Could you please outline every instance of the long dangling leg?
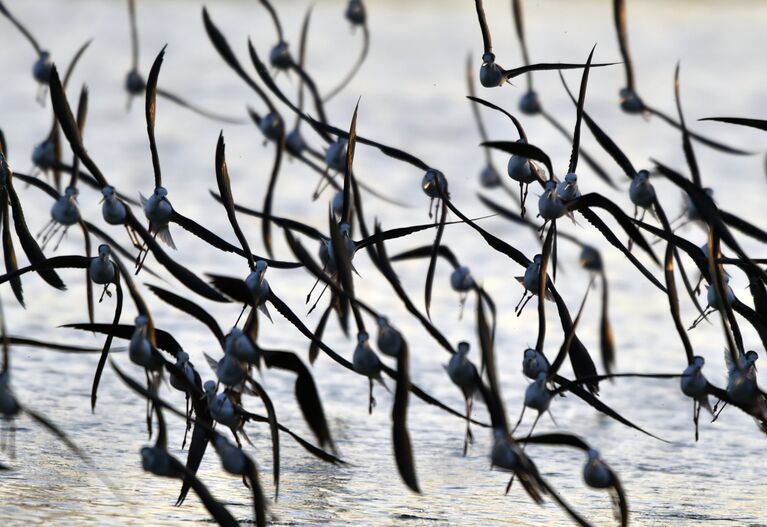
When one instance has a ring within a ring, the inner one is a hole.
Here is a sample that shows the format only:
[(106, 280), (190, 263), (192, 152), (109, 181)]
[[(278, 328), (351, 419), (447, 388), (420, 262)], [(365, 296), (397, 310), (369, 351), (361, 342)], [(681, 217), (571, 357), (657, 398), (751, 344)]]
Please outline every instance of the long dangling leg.
[(521, 423), (523, 419), (525, 412), (526, 407), (524, 406), (523, 405), (522, 411), (518, 420), (513, 428), (511, 432), (512, 436)]
[(468, 396), (465, 400), (466, 416), (466, 429), (464, 442), (463, 447), (463, 456), (465, 457), (467, 454), (468, 444), (473, 442), (473, 436), (470, 427), (470, 421), (473, 403), (472, 398)]
[(374, 406), (375, 408), (376, 402), (373, 396), (373, 379), (369, 377), (369, 414), (373, 414), (372, 413)]
[(697, 400), (693, 399), (693, 419), (695, 431), (695, 441), (697, 442), (699, 438), (699, 422), (700, 404)]
[(530, 294), (526, 299), (517, 312), (517, 316), (520, 316), (522, 311), (528, 302), (532, 299), (534, 295), (531, 292)]

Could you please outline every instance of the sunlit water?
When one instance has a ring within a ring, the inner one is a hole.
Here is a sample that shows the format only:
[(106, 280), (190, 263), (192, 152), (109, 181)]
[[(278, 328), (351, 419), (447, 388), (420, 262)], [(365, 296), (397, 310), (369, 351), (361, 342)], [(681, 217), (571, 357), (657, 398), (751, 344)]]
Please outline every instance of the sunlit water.
[[(411, 398), (409, 423), (422, 495), (411, 494), (399, 479), (392, 456), (389, 394), (376, 387), (377, 409), (367, 416), (367, 381), (321, 356), (313, 370), (344, 467), (324, 465), (283, 435), (280, 496), (270, 507), (276, 525), (568, 525), (568, 520), (552, 502), (537, 507), (516, 484), (505, 497), (506, 474), (489, 471), (490, 433), (480, 429), (466, 459), (461, 456), (463, 422)], [(90, 412), (88, 395), (97, 358), (16, 347), (11, 357), (18, 398), (53, 419), (94, 459), (88, 467), (27, 418), (19, 420), (16, 459), (1, 458), (15, 470), (0, 474), (0, 525), (173, 525), (211, 521), (194, 495), (180, 508), (173, 507), (179, 483), (142, 472), (138, 449), (147, 442), (143, 402), (106, 369), (95, 414)], [(622, 477), (635, 525), (765, 525), (764, 439), (750, 418), (730, 408), (713, 426), (703, 417), (700, 442), (694, 443), (690, 401), (680, 393), (678, 382), (628, 379), (602, 385), (602, 400), (669, 442), (661, 442), (616, 424), (570, 396), (551, 405), (558, 428), (544, 415), (538, 431), (564, 430), (586, 437)], [(372, 39), (370, 57), (351, 87), (327, 107), (331, 121), (344, 128), (360, 95), (359, 133), (407, 148), (447, 173), (454, 202), (470, 216), (487, 213), (475, 197), (482, 156), (465, 94), (464, 61), (469, 50), (478, 60), (481, 40), (472, 1), (368, 2)], [(764, 116), (767, 80), (762, 51), (767, 45), (767, 9), (762, 3), (630, 2), (629, 24), (640, 92), (648, 103), (673, 113), (673, 67), (681, 59), (683, 105), (692, 127), (759, 151), (765, 143), (759, 133), (695, 120), (710, 115)], [(58, 62), (67, 61), (83, 40), (95, 38), (69, 86), (71, 100), (85, 81), (92, 97), (84, 141), (110, 180), (128, 194), (151, 191), (152, 175), (141, 100), (126, 114), (122, 84), (129, 62), (127, 10), (121, 1), (7, 1)], [(224, 212), (206, 193), (214, 184), (215, 139), (223, 126), (236, 201), (260, 208), (273, 151), (252, 126), (219, 125), (159, 100), (156, 128), (165, 183), (175, 207), (233, 241)], [(159, 85), (221, 112), (241, 115), (247, 103), (261, 110), (260, 102), (219, 58), (206, 38), (200, 17), (202, 1), (138, 1), (142, 72), (163, 44), (169, 43)], [(611, 311), (620, 371), (681, 372), (685, 355), (667, 313), (667, 300), (583, 222), (562, 227), (603, 248), (611, 289)], [(500, 311), (496, 350), (509, 419), (518, 415), (526, 382), (521, 373), (521, 351), (536, 340), (535, 300), (518, 319), (512, 312), (522, 290), (513, 278), (523, 271), (464, 226), (450, 226), (444, 240), (493, 295)], [(595, 42), (597, 61), (619, 61), (609, 2), (524, 2), (532, 60), (582, 62)], [(0, 124), (9, 143), (10, 161), (19, 172), (28, 171), (31, 148), (47, 134), (51, 109), (35, 105), (31, 47), (2, 19), (0, 36), (3, 83), (0, 92)], [(615, 103), (623, 72), (619, 67), (592, 70), (586, 107), (640, 167), (652, 156), (684, 170), (680, 135), (661, 123), (622, 114)], [(64, 272), (70, 290), (56, 293), (32, 276), (24, 281), (28, 310), (17, 307), (7, 287), (3, 294), (9, 328), (15, 334), (100, 346), (102, 339), (56, 326), (86, 320), (82, 272)], [(448, 357), (412, 319), (362, 254), (356, 259), (358, 295), (390, 316), (410, 342), (413, 381), (458, 410), (463, 399), (442, 370)], [(409, 204), (404, 210), (368, 197), (365, 213), (391, 227), (427, 221), (427, 201), (419, 188), (421, 173), (360, 145), (354, 165), (362, 181)], [(765, 225), (763, 157), (728, 157), (697, 147), (704, 183), (713, 187), (720, 205)], [(307, 61), (320, 86), (329, 89), (349, 68), (361, 42), (342, 18), (343, 1), (315, 5)], [(608, 494), (585, 489), (581, 479), (583, 454), (565, 449), (529, 447), (542, 473), (572, 505), (597, 525), (614, 524)], [(209, 11), (245, 64), (248, 35), (264, 55), (276, 38), (266, 13), (257, 2), (211, 1)], [(284, 164), (274, 206), (281, 214), (324, 226), (329, 195), (311, 203), (315, 176), (296, 163)], [(454, 342), (468, 340), (478, 361), (473, 297), (460, 318), (459, 298), (448, 286), (449, 267), (438, 264), (431, 320)], [(150, 297), (156, 324), (176, 335), (205, 379), (212, 376), (201, 353), (221, 354), (207, 329)], [(208, 454), (198, 475), (243, 523), (253, 519), (249, 492)], [(196, 272), (246, 273), (243, 261), (212, 250), (176, 227), (177, 257)], [(282, 423), (309, 437), (293, 397), (292, 376), (268, 370), (262, 375)], [(719, 326), (703, 324), (690, 335), (697, 352), (707, 358), (706, 373), (715, 384), (724, 385), (723, 340)], [(520, 61), (507, 2), (488, 1), (487, 10), (502, 65)], [(578, 250), (562, 242), (558, 288), (574, 311), (589, 278), (577, 265)], [(609, 189), (580, 164), (580, 189), (603, 192), (629, 209), (626, 180), (585, 131), (583, 145), (609, 168), (620, 189)], [(272, 288), (300, 313), (312, 279), (304, 270), (268, 271)], [(570, 144), (540, 119), (524, 118), (529, 137), (551, 154), (557, 172), (564, 173)], [(571, 128), (575, 114), (554, 72), (534, 77), (545, 105)], [(306, 354), (307, 342), (280, 316), (262, 325), (260, 343)], [(266, 427), (248, 426), (266, 490), (273, 498), (271, 449)], [(532, 257), (539, 244), (532, 233), (492, 218), (483, 225)], [(33, 233), (48, 220), (49, 199), (31, 188), (21, 193)], [(404, 284), (421, 306), (426, 261), (396, 265)], [(596, 355), (598, 298), (592, 295), (578, 335)], [(289, 39), (295, 42), (305, 2), (276, 2)], [(517, 86), (480, 93), (514, 112), (523, 80)], [(233, 324), (240, 307), (196, 300), (216, 315), (224, 329)], [(516, 134), (508, 121), (485, 111), (492, 139), (514, 139)], [(348, 358), (354, 348), (331, 321), (326, 342)], [(682, 202), (678, 192), (658, 180), (663, 203), (673, 216)], [(563, 339), (551, 307), (546, 353), (554, 354)], [(172, 451), (181, 458), (182, 422), (168, 415)], [(96, 193), (84, 189), (79, 202), (88, 218), (99, 218)], [(389, 244), (390, 253), (430, 242), (431, 232)], [(242, 217), (255, 251), (262, 251), (258, 223)], [(81, 237), (72, 231), (58, 254), (81, 253)], [(99, 321), (111, 320), (112, 300), (106, 300), (96, 311)], [(735, 292), (746, 301), (745, 278), (734, 271)], [(142, 373), (123, 354), (116, 360), (138, 379)], [(182, 408), (182, 395), (165, 387), (163, 396)], [(759, 350), (759, 339), (743, 325), (747, 346)], [(291, 257), (277, 229), (277, 256)], [(279, 79), (287, 93), (295, 93), (296, 79)], [(685, 234), (702, 243), (703, 231), (689, 226)], [(695, 314), (687, 301), (683, 318), (691, 321)], [(249, 398), (245, 406), (260, 412), (260, 402)], [(747, 239), (743, 242), (753, 255), (764, 256)], [(580, 74), (569, 73), (566, 79), (575, 87)], [(508, 195), (496, 190), (495, 199), (508, 203)], [(141, 281), (159, 282), (143, 273)], [(317, 325), (317, 312), (306, 323)]]

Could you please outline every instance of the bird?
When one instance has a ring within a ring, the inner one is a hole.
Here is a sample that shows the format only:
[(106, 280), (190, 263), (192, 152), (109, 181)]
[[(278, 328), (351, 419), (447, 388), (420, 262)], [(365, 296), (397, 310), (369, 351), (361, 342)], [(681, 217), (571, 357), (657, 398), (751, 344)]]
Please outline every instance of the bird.
[(462, 341), (457, 345), (457, 351), (453, 354), (448, 363), (444, 367), (452, 382), (461, 390), (465, 400), (466, 412), (466, 431), (463, 448), (463, 456), (467, 456), (468, 445), (474, 441), (470, 426), (470, 421), (473, 404), (474, 395), (480, 390), (482, 380), (476, 367), (468, 358), (469, 346), (468, 342)]
[(189, 478), (193, 489), (215, 521), (221, 526), (235, 526), (239, 524), (227, 509), (211, 495), (207, 488), (196, 476), (192, 476), (183, 464), (167, 451), (167, 431), (161, 408), (155, 404), (154, 409), (158, 422), (158, 433), (154, 446), (145, 446), (141, 448), (140, 452), (143, 469), (157, 476), (178, 479)]
[(377, 381), (388, 390), (381, 373), (381, 361), (372, 349), (369, 343), (369, 335), (365, 332), (358, 333), (358, 341), (353, 354), (352, 364), (355, 372), (368, 378), (369, 382), (369, 399), (368, 410), (372, 415), (372, 411), (376, 404), (375, 398), (373, 396), (373, 382)]
[(359, 55), (352, 68), (335, 87), (328, 91), (323, 98), (323, 102), (328, 102), (347, 87), (352, 80), (357, 74), (367, 57), (370, 46), (370, 32), (368, 24), (367, 10), (362, 0), (349, 0), (344, 13), (345, 18), (351, 24), (352, 32), (361, 27), (362, 37), (362, 44)]
[(238, 447), (234, 445), (224, 436), (220, 434), (216, 434), (213, 445), (219, 456), (222, 466), (224, 470), (234, 475), (238, 475), (247, 478), (249, 486), (253, 494), (254, 511), (256, 520), (256, 526), (263, 527), (266, 525), (266, 504), (262, 489), (259, 481), (256, 463)]
[[(128, 10), (128, 19), (130, 28), (131, 50), (131, 63), (129, 71), (126, 75), (124, 84), (127, 94), (126, 109), (130, 110), (133, 98), (140, 96), (146, 91), (147, 82), (139, 71), (139, 42), (136, 18), (136, 0), (127, 0)], [(226, 116), (200, 107), (188, 101), (177, 95), (162, 88), (157, 88), (157, 94), (181, 107), (189, 110), (196, 114), (212, 120), (233, 124), (242, 124), (246, 122), (242, 118)]]
[[(524, 115), (540, 115), (562, 135), (570, 141), (571, 134), (556, 118), (556, 117), (543, 106), (538, 92), (533, 87), (533, 73), (529, 72), (526, 76), (527, 91), (519, 98), (518, 108)], [(519, 42), (523, 60), (525, 66), (530, 66), (530, 62), (524, 26), (522, 0), (512, 0), (512, 9), (516, 36)], [(580, 155), (584, 161), (600, 179), (612, 187), (615, 186), (607, 171), (586, 151), (579, 144)]]
[(612, 500), (615, 518), (620, 522), (621, 527), (627, 527), (629, 518), (629, 511), (626, 493), (618, 476), (602, 458), (599, 452), (581, 438), (572, 434), (560, 433), (553, 433), (549, 434), (541, 434), (520, 439), (524, 444), (531, 444), (565, 446), (576, 448), (586, 453), (587, 459), (582, 471), (583, 479), (588, 487), (596, 489), (608, 489)]
[(37, 41), (21, 22), (12, 15), (3, 2), (0, 2), (0, 11), (22, 34), (30, 43), (37, 54), (37, 58), (33, 65), (32, 70), (33, 77), (38, 83), (37, 101), (43, 105), (45, 98), (45, 89), (48, 83), (53, 65), (50, 51), (44, 49), (39, 45)]
[[(637, 92), (633, 64), (628, 44), (627, 23), (625, 0), (613, 0), (613, 17), (621, 55), (624, 66), (627, 85), (619, 90), (619, 101), (621, 109), (625, 112), (631, 114), (647, 114), (656, 116), (664, 122), (677, 129), (681, 129), (682, 124), (663, 112), (651, 106), (647, 105)], [(690, 137), (700, 143), (725, 153), (739, 155), (749, 155), (750, 153), (743, 150), (731, 147), (700, 135), (691, 133)]]
[[(515, 77), (532, 71), (545, 70), (550, 70), (573, 69), (583, 68), (584, 64), (556, 63), (547, 63), (527, 64), (523, 66), (507, 70), (496, 63), (496, 57), (492, 50), (492, 43), (491, 36), (485, 14), (482, 0), (475, 0), (475, 5), (484, 46), (484, 51), (482, 57), (482, 64), (479, 74), (480, 82), (484, 88), (501, 87)], [(610, 64), (599, 64), (599, 66), (605, 66)]]

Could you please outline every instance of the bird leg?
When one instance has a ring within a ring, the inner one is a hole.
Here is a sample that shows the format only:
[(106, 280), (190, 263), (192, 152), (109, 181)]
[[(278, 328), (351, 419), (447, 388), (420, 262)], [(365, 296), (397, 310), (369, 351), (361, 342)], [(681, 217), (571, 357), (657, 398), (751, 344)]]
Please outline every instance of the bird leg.
[(722, 405), (717, 412), (716, 406), (718, 406), (718, 402), (717, 404), (714, 408), (715, 414), (711, 422), (713, 423), (713, 422), (717, 420), (722, 412), (726, 407), (727, 406), (727, 402), (725, 401)]
[(521, 423), (522, 422), (526, 407), (524, 406), (523, 405), (522, 411), (518, 420), (512, 430), (511, 433), (512, 436)]
[(321, 299), (325, 292), (328, 288), (328, 284), (325, 284), (320, 294), (308, 312), (307, 315), (309, 314), (317, 307), (318, 303)]
[(512, 487), (516, 474), (517, 473), (513, 474), (512, 475), (507, 485), (505, 490), (505, 494), (507, 495)]
[(528, 291), (525, 289), (523, 289), (523, 294), (515, 308), (515, 312), (516, 312), (520, 311), (520, 307), (525, 299), (526, 295), (527, 297)]
[(16, 455), (15, 439), (16, 435), (16, 421), (12, 418), (9, 425), (9, 443), (8, 441), (9, 449), (9, 456), (12, 460), (15, 459)]
[(242, 444), (240, 440), (236, 430), (233, 428), (231, 428), (231, 430), (235, 439), (236, 443), (239, 448), (242, 448)]
[(186, 422), (186, 426), (184, 436), (182, 443), (182, 451), (185, 447), (188, 434), (191, 428), (191, 416), (190, 395), (187, 391), (185, 401)]
[[(555, 419), (549, 408), (549, 410), (547, 412), (555, 427), (558, 427), (558, 424)], [(563, 395), (565, 394), (560, 394)]]
[(534, 430), (540, 418), (542, 413), (540, 412), (539, 412), (535, 419), (533, 424), (527, 436), (526, 441), (531, 437)]
[(526, 212), (525, 203), (528, 192), (529, 186), (530, 185), (520, 182), (520, 198), (521, 214), (524, 218)]
[[(327, 167), (322, 174), (312, 195), (312, 199), (313, 201), (317, 200), (320, 195), (335, 177), (336, 174), (330, 175)], [(323, 187), (323, 182), (325, 184)]]
[[(145, 259), (148, 255), (149, 251), (145, 243), (142, 247), (144, 252), (143, 253), (143, 258), (141, 258), (141, 254), (139, 252), (140, 263), (137, 264), (135, 273), (133, 273), (137, 276), (144, 264)], [(158, 233), (156, 230), (152, 235), (155, 240)], [(152, 231), (151, 224), (150, 225), (150, 232)]]
[(473, 403), (473, 400), (471, 396), (465, 398), (466, 418), (466, 430), (464, 442), (463, 447), (463, 456), (465, 457), (467, 454), (468, 444), (471, 443), (473, 444), (473, 435), (470, 428), (470, 421)]
[(694, 329), (698, 324), (704, 320), (707, 320), (707, 316), (715, 312), (717, 310), (712, 308), (705, 311), (699, 315), (688, 329), (688, 331)]
[(693, 402), (693, 419), (695, 430), (695, 441), (697, 442), (699, 438), (699, 432), (698, 428), (700, 409), (700, 403), (694, 399)]
[(53, 218), (37, 233), (36, 238), (41, 240), (43, 244), (44, 244), (48, 237), (48, 233), (55, 228), (56, 222)]
[(241, 318), (248, 305), (249, 304), (244, 304), (239, 315), (238, 316), (234, 325), (235, 328), (238, 325)]
[(468, 295), (466, 292), (462, 292), (464, 293), (460, 293), (459, 300), (459, 320), (462, 320), (465, 305)]
[(540, 240), (543, 240), (544, 236), (544, 232), (546, 227), (549, 222), (549, 220), (545, 220), (544, 222), (537, 230), (539, 237)]
[(699, 277), (695, 287), (693, 290), (693, 291), (696, 295), (700, 294), (700, 289), (704, 278), (702, 274)]
[(66, 235), (69, 228), (68, 226), (67, 226), (62, 229), (61, 228), (61, 233), (58, 240), (55, 245), (53, 249), (54, 253), (58, 248), (63, 239)]
[[(148, 435), (150, 439), (152, 435), (152, 423), (153, 407), (151, 398), (147, 398), (147, 412), (146, 416)], [(145, 370), (145, 374), (147, 382), (147, 390), (151, 393), (153, 390), (153, 384), (148, 370)]]
[[(305, 302), (307, 305), (309, 302), (312, 294), (314, 290), (320, 281), (319, 277), (315, 282), (307, 295)], [(322, 273), (326, 272), (327, 264), (325, 264), (322, 269)]]
[(108, 288), (110, 284), (106, 284), (103, 289), (101, 295), (99, 299), (99, 303), (101, 303), (105, 295), (111, 298), (112, 294), (108, 289)]
[(373, 396), (373, 380), (372, 378), (368, 378), (369, 382), (369, 414), (372, 414), (373, 409), (376, 405), (376, 401), (374, 397)]
[(46, 98), (47, 94), (47, 84), (41, 83), (38, 86), (36, 97), (36, 102), (38, 102), (41, 106), (45, 107)]
[(520, 316), (522, 311), (528, 302), (532, 299), (534, 295), (530, 293), (522, 304), (516, 311), (517, 316)]

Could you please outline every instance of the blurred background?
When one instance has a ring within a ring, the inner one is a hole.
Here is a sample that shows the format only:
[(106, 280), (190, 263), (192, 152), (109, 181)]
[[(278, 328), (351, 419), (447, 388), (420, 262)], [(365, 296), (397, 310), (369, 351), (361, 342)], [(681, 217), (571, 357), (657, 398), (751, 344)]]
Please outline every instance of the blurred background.
[[(489, 471), (490, 433), (479, 428), (468, 456), (462, 458), (463, 422), (411, 398), (409, 424), (423, 496), (414, 495), (400, 482), (391, 452), (390, 395), (377, 387), (378, 408), (367, 415), (367, 382), (322, 356), (312, 369), (345, 467), (331, 467), (311, 458), (289, 439), (283, 439), (280, 499), (270, 507), (276, 525), (566, 525), (570, 522), (550, 500), (537, 507), (517, 484), (505, 497), (506, 474)], [(0, 457), (15, 470), (0, 473), (0, 514), (5, 525), (173, 525), (210, 520), (195, 496), (178, 509), (173, 506), (180, 485), (142, 472), (138, 450), (147, 442), (143, 403), (106, 369), (95, 414), (90, 414), (89, 393), (97, 358), (16, 347), (12, 354), (14, 386), (19, 399), (57, 422), (96, 462), (91, 468), (69, 454), (58, 441), (25, 418), (19, 421), (16, 458)], [(676, 381), (627, 379), (602, 385), (602, 399), (631, 420), (669, 441), (664, 443), (618, 425), (571, 396), (554, 401), (551, 409), (559, 427), (544, 415), (537, 430), (574, 432), (587, 438), (622, 477), (635, 525), (764, 525), (763, 437), (749, 417), (729, 408), (714, 425), (702, 414), (700, 442), (694, 443), (690, 400), (683, 396)], [(476, 197), (484, 159), (467, 95), (465, 63), (469, 53), (478, 69), (483, 46), (472, 0), (366, 1), (371, 38), (369, 56), (351, 85), (326, 107), (330, 122), (346, 129), (359, 96), (358, 134), (406, 149), (447, 174), (454, 203), (471, 218), (489, 213)], [(767, 48), (767, 6), (764, 2), (666, 1), (628, 1), (628, 23), (638, 91), (646, 102), (674, 116), (673, 72), (680, 61), (682, 104), (691, 129), (757, 153), (752, 156), (729, 156), (695, 145), (704, 185), (713, 187), (718, 204), (758, 225), (766, 225), (764, 134), (696, 119), (720, 115), (764, 118), (767, 97), (763, 50)], [(85, 145), (108, 179), (129, 196), (152, 192), (153, 178), (141, 97), (126, 111), (124, 80), (131, 63), (127, 2), (98, 0), (5, 0), (6, 5), (63, 67), (86, 39), (94, 39), (69, 84), (68, 95), (73, 104), (83, 83), (91, 90)], [(202, 26), (203, 4), (248, 71), (247, 38), (264, 58), (277, 39), (269, 14), (257, 1), (136, 0), (141, 71), (145, 76), (161, 46), (168, 44), (159, 86), (218, 113), (246, 118), (246, 104), (264, 113), (262, 101), (219, 59)], [(225, 213), (207, 194), (214, 185), (215, 140), (223, 129), (235, 201), (260, 210), (274, 151), (254, 126), (215, 123), (159, 98), (156, 131), (165, 184), (174, 207), (233, 242)], [(601, 248), (608, 275), (619, 371), (681, 372), (687, 361), (668, 314), (667, 300), (579, 217), (576, 225), (561, 221), (562, 228)], [(520, 412), (526, 381), (521, 372), (522, 351), (537, 338), (536, 300), (517, 318), (512, 310), (523, 290), (514, 278), (524, 270), (489, 248), (466, 226), (449, 226), (443, 239), (498, 303), (497, 356), (510, 420)], [(595, 62), (620, 62), (610, 1), (524, 1), (528, 45), (533, 62), (583, 62), (596, 43)], [(4, 17), (0, 21), (0, 125), (8, 142), (9, 162), (16, 171), (30, 173), (32, 148), (46, 137), (51, 123), (50, 101), (37, 105), (31, 67), (37, 54)], [(656, 119), (623, 114), (618, 105), (618, 91), (625, 83), (621, 65), (591, 70), (586, 109), (641, 169), (653, 157), (687, 174), (679, 133)], [(81, 272), (61, 272), (69, 290), (56, 292), (31, 275), (23, 281), (29, 306), (23, 311), (6, 287), (1, 290), (10, 333), (101, 347), (101, 338), (57, 327), (87, 320)], [(355, 259), (357, 294), (388, 315), (410, 342), (413, 381), (457, 410), (464, 401), (441, 367), (449, 358), (407, 313), (364, 255)], [(429, 221), (420, 172), (359, 145), (354, 166), (360, 180), (407, 205), (404, 209), (367, 196), (366, 215), (390, 228)], [(334, 87), (355, 62), (363, 39), (344, 18), (345, 1), (315, 1), (305, 64), (323, 93)], [(529, 451), (547, 479), (581, 514), (598, 525), (614, 525), (609, 495), (583, 487), (581, 452), (529, 447)], [(316, 176), (297, 162), (284, 162), (275, 197), (275, 213), (324, 228), (331, 191), (311, 202)], [(449, 267), (442, 262), (437, 267), (431, 320), (453, 343), (467, 339), (478, 362), (473, 297), (460, 317), (459, 297), (449, 288)], [(548, 152), (559, 175), (566, 171), (571, 143), (541, 118), (521, 116), (516, 108), (526, 82), (521, 76), (509, 86), (477, 93), (521, 117), (531, 141)], [(207, 329), (163, 305), (145, 289), (157, 326), (174, 333), (205, 379), (213, 377), (201, 353), (221, 354)], [(198, 273), (245, 274), (243, 261), (209, 248), (176, 227), (177, 258)], [(238, 479), (224, 474), (215, 455), (207, 455), (198, 475), (242, 522), (252, 519), (250, 495)], [(484, 1), (498, 62), (508, 68), (522, 64), (509, 1)], [(601, 192), (629, 211), (628, 181), (583, 127), (582, 146), (608, 170), (619, 188), (609, 188), (580, 162), (580, 190)], [(689, 334), (697, 353), (707, 358), (706, 375), (717, 386), (726, 384), (721, 327), (704, 323)], [(268, 370), (262, 374), (282, 423), (309, 437), (294, 400), (292, 376)], [(577, 264), (579, 249), (561, 242), (558, 288), (574, 312), (589, 278)], [(576, 113), (555, 72), (535, 74), (536, 87), (546, 108), (571, 131)], [(271, 287), (301, 316), (312, 278), (305, 270), (268, 270)], [(274, 324), (262, 323), (260, 344), (304, 353), (309, 346), (293, 327), (273, 312)], [(482, 225), (532, 257), (541, 248), (533, 232), (492, 217)], [(48, 222), (51, 203), (39, 191), (17, 184), (33, 234)], [(274, 0), (287, 39), (295, 50), (307, 1)], [(273, 497), (268, 428), (248, 425), (266, 494)], [(422, 308), (426, 260), (395, 265), (415, 304)], [(578, 334), (596, 358), (598, 347), (598, 298), (593, 295)], [(516, 140), (516, 132), (505, 117), (483, 109), (491, 139)], [(654, 184), (670, 217), (682, 210), (681, 193), (658, 177)], [(196, 298), (227, 330), (236, 319), (240, 306), (212, 304)], [(349, 359), (354, 348), (331, 318), (326, 342)], [(101, 223), (97, 193), (83, 188), (79, 201), (84, 216)], [(389, 254), (432, 242), (433, 232), (390, 243)], [(563, 338), (551, 306), (546, 353), (554, 354)], [(56, 254), (82, 254), (81, 234), (72, 229)], [(254, 252), (263, 253), (259, 222), (242, 216)], [(171, 451), (179, 456), (184, 423), (169, 417)], [(744, 275), (733, 271), (732, 288), (745, 302), (749, 299)], [(274, 231), (277, 258), (292, 259), (279, 228)], [(283, 75), (276, 79), (288, 96), (295, 97), (297, 78)], [(704, 230), (691, 224), (682, 232), (696, 244), (705, 242)], [(99, 321), (111, 320), (113, 300), (105, 300), (96, 310)], [(743, 324), (746, 346), (762, 353), (757, 336)], [(116, 360), (137, 379), (142, 372), (122, 353)], [(483, 193), (511, 207), (509, 194), (495, 189)], [(179, 393), (165, 388), (164, 395), (179, 407), (185, 403)], [(762, 258), (761, 248), (741, 238), (747, 253)], [(683, 318), (692, 322), (696, 314), (689, 300), (683, 305)], [(564, 72), (570, 86), (576, 88), (581, 72)], [(507, 158), (493, 154), (504, 178)], [(319, 310), (305, 319), (309, 328), (317, 325)], [(533, 418), (529, 413), (520, 430), (527, 432)], [(142, 272), (139, 282), (160, 282)], [(258, 400), (248, 399), (245, 406), (261, 409)], [(171, 277), (163, 287), (180, 290)], [(488, 418), (477, 404), (477, 418)]]

